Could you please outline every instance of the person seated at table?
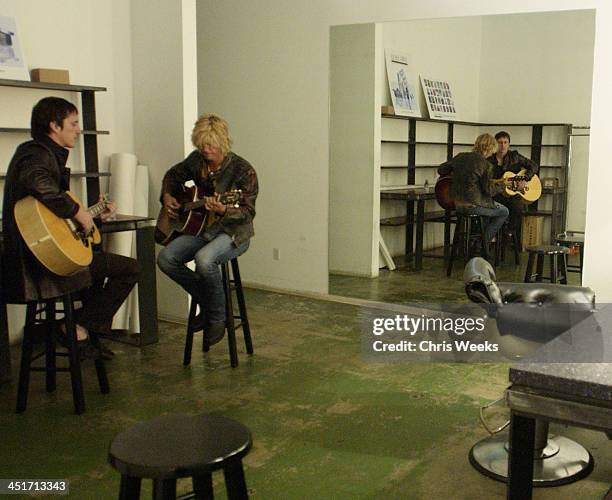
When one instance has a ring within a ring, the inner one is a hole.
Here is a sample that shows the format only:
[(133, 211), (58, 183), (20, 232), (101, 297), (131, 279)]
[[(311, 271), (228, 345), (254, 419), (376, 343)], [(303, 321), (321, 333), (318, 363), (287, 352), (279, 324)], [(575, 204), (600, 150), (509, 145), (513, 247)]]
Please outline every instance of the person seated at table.
[(497, 144), (493, 136), (489, 134), (483, 134), (477, 137), (472, 151), (460, 153), (448, 161), (441, 164), (438, 169), (439, 175), (447, 175), (452, 174), (452, 182), (450, 188), (450, 196), (455, 203), (456, 209), (471, 214), (481, 215), (487, 218), (487, 223), (485, 229), (485, 236), (487, 244), (493, 242), (496, 234), (508, 216), (508, 208), (500, 203), (493, 200), (494, 196), (502, 190), (505, 183), (509, 185), (510, 181), (496, 183), (493, 177), (493, 167), (486, 159), (497, 150)]
[[(499, 131), (495, 136), (497, 143), (497, 151), (486, 159), (494, 165), (493, 174), (493, 178), (498, 179), (502, 178), (505, 172), (517, 173), (524, 169), (527, 181), (538, 172), (538, 165), (533, 161), (514, 150), (510, 150), (510, 133), (503, 131)], [(507, 197), (502, 194), (498, 194), (493, 199), (509, 208), (508, 229), (520, 238), (522, 223), (522, 219), (525, 209), (526, 204), (520, 196)], [(526, 182), (522, 181), (518, 185), (519, 188), (523, 188)]]
[[(54, 274), (38, 261), (26, 245), (17, 226), (14, 209), (17, 202), (31, 194), (59, 218), (72, 219), (86, 234), (90, 232), (94, 224), (91, 214), (68, 195), (70, 176), (70, 169), (66, 167), (69, 151), (74, 147), (81, 133), (78, 112), (75, 106), (65, 99), (54, 97), (45, 97), (34, 106), (31, 116), (31, 140), (18, 146), (8, 168), (4, 185), (3, 220), (4, 249), (3, 256), (3, 291), (8, 302), (43, 301), (81, 290), (82, 306), (76, 313), (76, 331), (79, 349), (83, 357), (96, 357), (100, 354), (89, 341), (89, 331), (100, 333), (110, 333), (113, 317), (136, 283), (140, 272), (138, 263), (133, 259), (95, 249), (92, 263), (75, 274), (65, 277)], [(117, 208), (109, 201), (100, 219), (106, 220)], [(60, 324), (60, 329), (56, 332), (61, 343), (66, 343), (65, 325)], [(103, 357), (109, 358), (113, 353), (104, 348)]]

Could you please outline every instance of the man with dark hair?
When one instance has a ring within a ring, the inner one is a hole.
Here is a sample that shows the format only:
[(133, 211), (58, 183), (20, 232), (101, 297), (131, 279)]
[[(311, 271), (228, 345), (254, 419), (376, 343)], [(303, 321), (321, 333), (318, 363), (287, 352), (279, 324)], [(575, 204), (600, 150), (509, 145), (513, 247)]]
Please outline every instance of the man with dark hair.
[[(7, 300), (13, 302), (43, 301), (89, 287), (82, 294), (83, 307), (76, 313), (78, 346), (84, 356), (91, 357), (100, 355), (89, 342), (88, 332), (109, 333), (113, 317), (137, 281), (139, 272), (138, 263), (133, 259), (96, 250), (91, 265), (75, 274), (66, 277), (57, 275), (46, 269), (32, 254), (23, 240), (16, 224), (14, 210), (16, 202), (29, 195), (34, 197), (60, 218), (71, 219), (87, 233), (91, 231), (94, 222), (88, 210), (79, 205), (65, 192), (69, 190), (70, 169), (65, 167), (70, 149), (75, 146), (81, 131), (76, 107), (66, 100), (55, 97), (47, 97), (38, 102), (33, 108), (31, 120), (31, 134), (33, 139), (18, 146), (8, 168), (4, 185), (3, 220), (4, 249), (3, 256), (3, 291)], [(106, 210), (100, 217), (105, 221), (115, 210), (113, 203), (108, 203)], [(60, 341), (66, 341), (60, 330), (58, 334)], [(107, 351), (102, 353), (108, 358), (112, 353)], [(60, 325), (61, 330), (65, 332), (65, 325)]]
[[(487, 158), (494, 166), (493, 177), (498, 180), (508, 171), (516, 173), (525, 168), (527, 181), (538, 172), (538, 165), (530, 159), (522, 155), (514, 150), (510, 150), (510, 134), (505, 131), (500, 131), (494, 136), (498, 146), (496, 152)], [(509, 210), (508, 224), (510, 231), (514, 232), (515, 236), (520, 239), (521, 233), (522, 217), (526, 205), (520, 196), (516, 196), (509, 198), (499, 194), (494, 199), (498, 202), (506, 206)], [(524, 183), (519, 183), (519, 187), (524, 186)]]

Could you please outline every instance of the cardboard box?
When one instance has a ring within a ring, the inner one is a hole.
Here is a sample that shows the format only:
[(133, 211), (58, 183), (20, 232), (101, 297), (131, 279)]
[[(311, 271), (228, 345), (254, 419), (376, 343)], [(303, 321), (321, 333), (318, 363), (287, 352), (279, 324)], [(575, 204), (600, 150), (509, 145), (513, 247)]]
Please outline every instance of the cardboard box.
[(526, 247), (531, 246), (542, 245), (543, 241), (544, 217), (542, 216), (524, 216), (522, 226), (522, 251), (525, 251)]
[(63, 84), (69, 84), (69, 71), (67, 70), (55, 69), (37, 68), (31, 70), (31, 80), (34, 82), (41, 82)]
[(384, 114), (393, 115), (395, 114), (393, 106), (381, 106), (381, 113)]

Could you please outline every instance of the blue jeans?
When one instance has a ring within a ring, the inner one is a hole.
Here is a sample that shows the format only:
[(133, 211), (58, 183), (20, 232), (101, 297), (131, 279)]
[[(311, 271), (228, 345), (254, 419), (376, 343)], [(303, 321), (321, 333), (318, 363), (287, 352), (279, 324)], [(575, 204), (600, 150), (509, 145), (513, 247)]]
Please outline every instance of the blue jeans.
[[(225, 321), (225, 297), (219, 265), (243, 254), (249, 248), (249, 240), (236, 247), (229, 235), (222, 233), (208, 243), (200, 237), (185, 235), (178, 237), (165, 247), (159, 254), (157, 262), (162, 271), (186, 290), (199, 304), (206, 317), (208, 323), (221, 322)], [(195, 272), (188, 268), (185, 264), (191, 261), (195, 260)]]
[(486, 242), (490, 243), (492, 239), (508, 217), (509, 211), (507, 207), (498, 202), (494, 202), (495, 206), (494, 208), (488, 208), (479, 206), (466, 209), (467, 213), (483, 216), (488, 218), (485, 229), (485, 234)]

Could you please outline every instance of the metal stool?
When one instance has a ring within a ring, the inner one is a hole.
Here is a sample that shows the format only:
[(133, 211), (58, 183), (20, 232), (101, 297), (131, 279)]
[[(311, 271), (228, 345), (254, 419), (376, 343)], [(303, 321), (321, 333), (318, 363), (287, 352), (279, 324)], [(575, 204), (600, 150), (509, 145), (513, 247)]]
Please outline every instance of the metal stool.
[[(54, 392), (56, 388), (56, 372), (70, 372), (75, 413), (80, 414), (84, 413), (85, 407), (80, 360), (77, 343), (76, 326), (73, 316), (73, 300), (71, 294), (67, 294), (57, 299), (52, 299), (42, 303), (36, 302), (28, 302), (22, 347), (22, 351), (17, 398), (16, 412), (21, 413), (26, 410), (29, 384), (30, 372), (34, 371), (45, 372), (47, 392)], [(55, 327), (56, 300), (63, 300), (64, 317), (69, 345), (67, 353), (57, 352), (53, 331)], [(99, 357), (94, 361), (101, 393), (109, 393), (109, 385), (103, 359)], [(69, 357), (69, 367), (56, 367), (56, 359), (59, 356)], [(45, 355), (45, 367), (31, 367), (32, 362)], [(99, 340), (94, 332), (90, 332), (90, 338), (94, 347), (100, 348)], [(45, 343), (45, 350), (33, 356), (34, 345)]]
[[(230, 278), (229, 263), (227, 262), (221, 264), (222, 277), (225, 295), (226, 311), (226, 327), (228, 339), (231, 367), (238, 367), (238, 359), (235, 333), (238, 328), (242, 328), (246, 350), (249, 355), (253, 355), (253, 349), (243, 290), (241, 280), (237, 257), (230, 260), (232, 269)], [(183, 364), (185, 366), (190, 365), (193, 342), (193, 338), (195, 331), (192, 325), (197, 312), (197, 306), (196, 302), (192, 300), (189, 314)], [(234, 289), (239, 309), (239, 314), (234, 316), (233, 307), (232, 291)], [(204, 352), (208, 352), (209, 347), (204, 338), (202, 348)], [(234, 319), (238, 319), (241, 321), (236, 324)]]
[(141, 479), (153, 479), (153, 499), (176, 499), (176, 482), (178, 478), (192, 477), (194, 493), (186, 498), (213, 499), (212, 471), (223, 470), (228, 498), (232, 500), (247, 500), (248, 494), (241, 459), (250, 451), (252, 444), (251, 434), (247, 427), (236, 421), (221, 416), (209, 415), (196, 416), (168, 415), (137, 424), (116, 436), (110, 444), (108, 455), (108, 463), (121, 473), (119, 500), (140, 499)]
[[(451, 253), (448, 263), (446, 276), (450, 276), (452, 272), (453, 262), (461, 249), (464, 256), (464, 267), (471, 256), (472, 249), (477, 243), (481, 249), (481, 255), (488, 260), (489, 256), (485, 234), (485, 226), (483, 216), (467, 213), (463, 211), (456, 211), (457, 219), (453, 239)], [(478, 232), (473, 232), (476, 223)]]
[[(566, 258), (570, 251), (567, 247), (556, 245), (543, 245), (537, 246), (526, 247), (529, 254), (527, 266), (524, 281), (525, 283), (540, 282), (544, 280), (549, 281), (554, 284), (558, 282), (562, 284), (567, 284), (567, 262)], [(544, 276), (544, 256), (550, 256), (550, 276)], [(537, 257), (537, 262), (535, 275), (533, 272), (533, 267)]]
[(497, 260), (502, 263), (505, 259), (505, 255), (507, 244), (511, 242), (515, 261), (516, 266), (520, 264), (521, 241), (519, 232), (516, 229), (512, 231), (507, 221), (506, 221), (502, 227), (498, 236), (498, 253)]

